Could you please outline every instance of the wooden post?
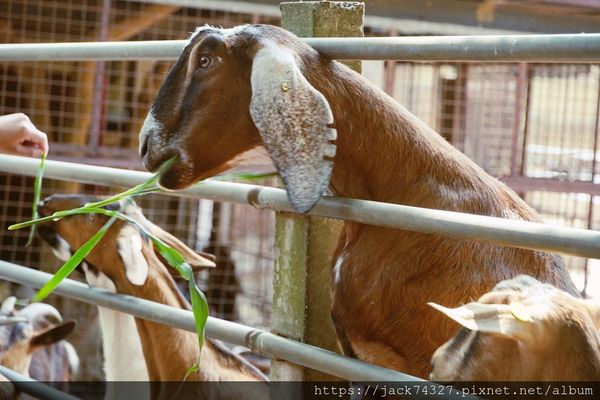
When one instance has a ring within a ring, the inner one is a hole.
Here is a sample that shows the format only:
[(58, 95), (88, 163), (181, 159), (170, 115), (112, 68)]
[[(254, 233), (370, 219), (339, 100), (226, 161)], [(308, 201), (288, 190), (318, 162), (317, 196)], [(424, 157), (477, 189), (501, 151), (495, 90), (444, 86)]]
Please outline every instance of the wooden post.
[[(276, 241), (277, 255), (274, 277), (274, 287), (272, 313), (272, 328), (275, 333), (320, 347), (339, 352), (330, 316), (331, 294), (330, 286), (331, 272), (331, 259), (342, 225), (340, 221), (315, 217), (306, 217), (285, 213), (278, 213), (276, 220)], [(363, 26), (364, 4), (357, 2), (317, 1), (281, 2), (282, 20), (282, 27), (301, 37), (324, 37), (363, 36)], [(275, 360), (272, 363), (271, 376), (273, 380), (295, 381), (300, 380), (310, 381), (331, 380), (335, 378), (319, 372), (307, 369), (283, 361)], [(360, 72), (360, 62), (353, 61), (346, 63), (352, 68)]]

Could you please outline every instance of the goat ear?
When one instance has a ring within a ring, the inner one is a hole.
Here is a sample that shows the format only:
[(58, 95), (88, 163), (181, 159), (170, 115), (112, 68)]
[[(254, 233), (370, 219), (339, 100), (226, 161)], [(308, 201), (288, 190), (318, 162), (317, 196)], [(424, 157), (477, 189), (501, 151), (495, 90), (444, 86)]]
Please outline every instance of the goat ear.
[(17, 300), (15, 296), (9, 296), (4, 300), (0, 306), (0, 315), (8, 315), (12, 313), (14, 311), (16, 303)]
[(163, 241), (168, 245), (178, 250), (182, 255), (186, 261), (193, 269), (197, 269), (215, 267), (214, 256), (207, 253), (196, 252), (185, 245), (182, 241), (148, 220), (134, 202), (130, 201), (124, 209), (125, 213), (136, 220), (140, 224), (152, 235)]
[(530, 338), (530, 331), (532, 319), (525, 309), (515, 304), (508, 305), (504, 304), (486, 304), (475, 302), (474, 302), (452, 309), (444, 307), (435, 303), (427, 303), (429, 305), (442, 313), (469, 330), (495, 334), (516, 339), (526, 340)]
[(47, 328), (41, 331), (36, 332), (32, 338), (30, 344), (32, 348), (41, 346), (45, 346), (53, 344), (59, 341), (64, 339), (69, 336), (76, 326), (76, 322), (73, 320), (68, 320), (70, 321), (65, 321)]
[(149, 230), (151, 234), (160, 239), (167, 244), (180, 252), (190, 266), (195, 270), (215, 267), (216, 265), (214, 261), (215, 257), (210, 254), (202, 252), (197, 252), (191, 249), (180, 240), (174, 236), (148, 221), (144, 226)]
[(252, 95), (250, 107), (250, 113), (266, 148), (285, 184), (291, 204), (298, 213), (305, 213), (312, 208), (328, 187), (332, 171), (336, 147), (333, 142), (336, 138), (336, 130), (327, 126), (333, 123), (333, 114), (325, 97), (310, 84), (300, 70), (293, 55), (275, 46), (268, 46), (258, 50), (253, 61), (251, 77)]
[(149, 266), (147, 261), (143, 253), (143, 238), (137, 228), (129, 224), (125, 224), (119, 232), (116, 239), (119, 255), (124, 265), (126, 277), (133, 285), (143, 285), (147, 279)]

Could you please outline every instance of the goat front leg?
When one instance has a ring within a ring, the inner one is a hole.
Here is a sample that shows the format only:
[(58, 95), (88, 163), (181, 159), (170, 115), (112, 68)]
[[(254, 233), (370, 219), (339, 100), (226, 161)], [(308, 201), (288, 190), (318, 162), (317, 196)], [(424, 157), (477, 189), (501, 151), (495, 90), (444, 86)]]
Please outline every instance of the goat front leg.
[[(406, 363), (403, 357), (388, 346), (370, 341), (359, 340), (356, 344), (359, 350), (355, 351), (353, 345), (356, 342), (351, 342), (344, 330), (334, 320), (334, 325), (336, 333), (338, 344), (343, 354), (349, 357), (357, 358), (369, 362), (385, 367), (396, 369), (402, 371), (406, 371)], [(352, 388), (350, 400), (367, 400), (379, 398), (380, 393), (366, 393), (366, 387), (363, 383), (349, 382)], [(381, 354), (385, 354), (384, 358)]]
[(352, 337), (351, 342), (355, 353), (355, 357), (366, 362), (402, 372), (407, 373), (408, 367), (405, 357), (398, 353), (395, 349), (380, 342), (365, 340), (359, 337)]
[(335, 319), (334, 315), (332, 314), (338, 345), (341, 350), (343, 355), (350, 357), (359, 359), (373, 364), (403, 372), (407, 371), (408, 365), (404, 357), (391, 347), (379, 342), (366, 340), (358, 335), (349, 335)]

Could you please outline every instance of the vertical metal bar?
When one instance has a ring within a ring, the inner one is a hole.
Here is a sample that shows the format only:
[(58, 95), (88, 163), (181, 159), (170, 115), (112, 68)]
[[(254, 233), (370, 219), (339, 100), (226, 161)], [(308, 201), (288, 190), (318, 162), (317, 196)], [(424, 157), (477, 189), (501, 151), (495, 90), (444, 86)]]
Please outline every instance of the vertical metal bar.
[[(529, 64), (527, 76), (528, 75), (526, 95), (525, 110), (525, 118), (523, 130), (523, 136), (521, 148), (521, 164), (519, 170), (519, 176), (525, 176), (525, 171), (527, 159), (527, 153), (526, 149), (528, 136), (529, 132), (529, 122), (531, 107), (531, 99), (532, 79), (534, 71), (533, 65)], [(521, 196), (524, 194), (520, 194)]]
[[(394, 97), (395, 80), (396, 76), (396, 72), (397, 60), (386, 60), (384, 63), (384, 84), (385, 92), (392, 97)], [(389, 36), (397, 36), (397, 30), (392, 28), (389, 32)]]
[(519, 166), (519, 159), (518, 154), (520, 145), (519, 140), (521, 129), (521, 124), (522, 118), (521, 118), (523, 103), (523, 97), (524, 87), (527, 83), (529, 78), (528, 73), (528, 67), (526, 63), (519, 63), (518, 68), (518, 75), (516, 81), (515, 96), (515, 106), (513, 128), (510, 175), (514, 176), (518, 174)]
[[(271, 325), (274, 332), (333, 351), (338, 351), (334, 330), (330, 317), (330, 282), (331, 266), (330, 261), (342, 225), (340, 222), (318, 217), (304, 217), (286, 213), (278, 213), (276, 219), (276, 246), (278, 251), (273, 282), (274, 287)], [(363, 36), (362, 28), (364, 4), (354, 2), (306, 1), (282, 3), (282, 27), (300, 36)], [(336, 380), (331, 376), (284, 362), (276, 360), (272, 362), (271, 375), (272, 380)], [(347, 64), (356, 70), (360, 70), (360, 62), (352, 62)]]
[(468, 96), (468, 85), (469, 65), (465, 63), (458, 63), (456, 67), (458, 85), (457, 98), (456, 96), (457, 107), (454, 108), (453, 121), (453, 130), (452, 134), (453, 142), (452, 144), (458, 148), (463, 152), (465, 152), (466, 131)]
[[(595, 183), (596, 174), (597, 160), (596, 160), (600, 138), (599, 139), (600, 133), (600, 74), (598, 80), (598, 87), (596, 111), (594, 131), (594, 146), (591, 170), (591, 182)], [(593, 222), (593, 201), (595, 196), (590, 195), (588, 214), (588, 219), (587, 228), (592, 230)], [(584, 269), (584, 283), (582, 291), (582, 295), (585, 296), (588, 283), (588, 275), (590, 263), (589, 257), (586, 261)]]
[[(106, 94), (105, 80), (106, 68), (106, 61), (98, 61), (96, 65), (94, 81), (94, 88), (92, 104), (92, 118), (88, 142), (88, 152), (95, 155), (101, 138), (101, 129), (104, 111), (104, 102)], [(99, 41), (108, 41), (108, 32), (110, 21), (111, 0), (103, 0), (99, 36)]]

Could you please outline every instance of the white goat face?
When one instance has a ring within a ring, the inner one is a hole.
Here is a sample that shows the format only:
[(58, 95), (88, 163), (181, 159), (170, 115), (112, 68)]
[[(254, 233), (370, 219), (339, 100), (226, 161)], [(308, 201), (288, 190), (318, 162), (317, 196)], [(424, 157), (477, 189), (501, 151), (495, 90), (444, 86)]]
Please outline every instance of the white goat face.
[(333, 114), (325, 97), (309, 83), (303, 72), (309, 65), (329, 62), (293, 35), (280, 28), (263, 25), (248, 25), (229, 30), (206, 27), (197, 30), (164, 81), (153, 104), (140, 134), (140, 152), (146, 167), (153, 172), (170, 157), (177, 156), (179, 160), (159, 182), (166, 188), (179, 189), (234, 166), (240, 155), (262, 145), (266, 147), (286, 186), (290, 200), (298, 213), (310, 210), (327, 188), (333, 168), (333, 159), (336, 153), (336, 130), (332, 128)]
[[(598, 379), (600, 375), (600, 359), (594, 360), (600, 350), (600, 336), (598, 332), (600, 308), (595, 301), (579, 299), (548, 284), (543, 284), (531, 277), (523, 275), (500, 283), (490, 292), (484, 295), (476, 302), (452, 309), (429, 303), (435, 308), (464, 327), (451, 339), (437, 350), (432, 357), (433, 369), (430, 378), (435, 381), (540, 380), (575, 380)], [(573, 357), (573, 353), (584, 356)], [(596, 365), (595, 369), (588, 366)]]
[(75, 321), (63, 321), (56, 309), (48, 304), (35, 303), (28, 306), (19, 311), (13, 309), (14, 305), (13, 298), (9, 298), (3, 303), (12, 302), (12, 308), (2, 307), (3, 315), (0, 316), (0, 364), (12, 369), (21, 374), (27, 376), (32, 353), (41, 347), (53, 344), (67, 337), (75, 327)]

